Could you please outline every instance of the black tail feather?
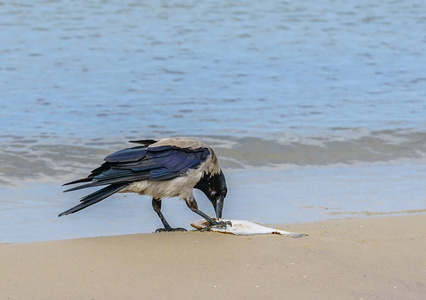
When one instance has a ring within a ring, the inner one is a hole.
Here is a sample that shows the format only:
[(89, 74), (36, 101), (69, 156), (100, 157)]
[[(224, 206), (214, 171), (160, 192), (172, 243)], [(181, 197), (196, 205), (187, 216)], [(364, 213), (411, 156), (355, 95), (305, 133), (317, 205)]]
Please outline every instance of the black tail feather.
[(96, 183), (91, 182), (91, 183), (86, 184), (73, 187), (63, 191), (64, 193), (67, 192), (73, 191), (86, 188), (99, 186), (101, 185), (105, 185), (109, 183), (102, 183), (94, 182)]
[(134, 172), (133, 176), (127, 176), (125, 181), (120, 177), (112, 177), (105, 179), (107, 180), (92, 181), (89, 183), (73, 187), (66, 190), (63, 192), (68, 192), (86, 188), (89, 188), (103, 185), (107, 185), (111, 184), (112, 185), (125, 184), (127, 185), (133, 182), (138, 181), (145, 180), (149, 179), (150, 173), (142, 172)]
[(97, 191), (86, 196), (81, 199), (81, 203), (62, 213), (57, 216), (59, 217), (77, 212), (87, 207), (99, 202), (104, 199), (110, 196), (126, 187), (129, 183), (125, 183), (123, 184), (112, 184)]
[(93, 177), (85, 177), (87, 178), (83, 178), (69, 182), (62, 185), (63, 186), (65, 186), (78, 183), (89, 182), (93, 180)]

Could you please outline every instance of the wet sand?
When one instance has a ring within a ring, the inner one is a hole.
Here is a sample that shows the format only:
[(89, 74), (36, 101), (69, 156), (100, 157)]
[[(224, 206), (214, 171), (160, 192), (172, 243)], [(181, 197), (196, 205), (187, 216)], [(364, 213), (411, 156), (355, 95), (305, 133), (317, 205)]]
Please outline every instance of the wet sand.
[(0, 299), (262, 299), (421, 299), (426, 293), (426, 214), (417, 215), (377, 218), (338, 220), (302, 224), (274, 225), (280, 229), (305, 233), (310, 235), (299, 239), (275, 235), (255, 236), (248, 237), (205, 232), (145, 234), (92, 238), (21, 244), (0, 244), (1, 279), (0, 284)]

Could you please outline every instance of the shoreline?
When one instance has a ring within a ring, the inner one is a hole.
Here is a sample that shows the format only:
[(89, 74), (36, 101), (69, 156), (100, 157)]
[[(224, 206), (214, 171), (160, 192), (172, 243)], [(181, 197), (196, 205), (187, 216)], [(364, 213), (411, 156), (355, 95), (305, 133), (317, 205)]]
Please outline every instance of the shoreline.
[[(397, 214), (420, 212), (425, 209), (425, 200), (426, 188), (423, 181), (426, 170), (426, 164), (343, 166), (317, 168), (305, 168), (286, 170), (253, 170), (231, 173), (227, 177), (228, 185), (232, 186), (225, 202), (224, 217), (228, 219), (239, 219), (268, 224), (311, 222), (322, 220)], [(78, 203), (78, 199), (91, 192), (83, 190), (70, 193), (63, 193), (62, 181), (42, 184), (28, 181), (24, 181), (20, 187), (3, 187), (0, 206), (0, 227), (9, 229), (12, 223), (12, 228), (2, 233), (0, 242), (30, 242), (113, 235), (151, 233), (162, 225), (151, 204), (151, 199), (134, 194), (119, 194), (107, 199), (92, 207), (71, 216), (57, 218), (58, 214)], [(199, 217), (188, 209), (185, 203), (176, 199), (165, 199), (162, 209), (169, 223), (173, 226), (189, 228), (189, 223)], [(201, 211), (213, 216), (212, 205), (200, 191), (193, 190)]]
[(2, 279), (0, 283), (0, 297), (6, 299), (108, 299), (159, 299), (218, 298), (229, 299), (233, 298), (256, 299), (263, 297), (270, 299), (371, 299), (420, 299), (426, 292), (426, 255), (426, 213), (417, 215), (348, 219), (303, 223), (272, 225), (280, 229), (308, 234), (307, 238), (293, 238), (276, 235), (236, 236), (225, 234), (193, 231), (181, 233), (139, 234), (16, 244), (0, 244), (0, 259), (2, 266)]

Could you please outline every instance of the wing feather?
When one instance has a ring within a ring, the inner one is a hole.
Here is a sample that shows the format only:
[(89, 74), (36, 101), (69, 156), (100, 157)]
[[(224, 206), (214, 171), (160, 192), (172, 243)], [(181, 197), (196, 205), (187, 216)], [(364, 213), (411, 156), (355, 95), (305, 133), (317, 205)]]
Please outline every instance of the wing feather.
[(116, 152), (112, 154), (107, 156), (105, 159), (106, 162), (113, 163), (120, 163), (133, 162), (141, 160), (145, 157), (147, 153), (147, 149), (144, 147), (135, 147), (133, 148), (127, 148)]
[(181, 176), (191, 169), (195, 169), (207, 158), (210, 153), (209, 148), (199, 148), (195, 149), (181, 148), (174, 146), (144, 147), (139, 146), (137, 147), (124, 149), (107, 156), (103, 165), (93, 171), (88, 177), (68, 183), (69, 184), (76, 183), (89, 182), (88, 183), (68, 189), (65, 192), (91, 187), (112, 184), (130, 183), (135, 181), (148, 180), (160, 181), (169, 180)]

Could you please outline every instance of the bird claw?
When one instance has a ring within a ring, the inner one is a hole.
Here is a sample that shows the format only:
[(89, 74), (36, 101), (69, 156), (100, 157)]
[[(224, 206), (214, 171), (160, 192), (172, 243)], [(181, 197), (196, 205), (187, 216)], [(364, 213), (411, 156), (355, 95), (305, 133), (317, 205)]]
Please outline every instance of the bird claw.
[(218, 221), (220, 222), (215, 222), (218, 224), (214, 224), (213, 227), (221, 228), (226, 229), (228, 225), (232, 227), (232, 225), (231, 221)]
[(212, 223), (201, 229), (200, 231), (210, 231), (212, 227), (224, 229), (226, 229), (228, 225), (232, 227), (232, 225), (231, 221), (214, 221), (214, 223)]
[(155, 231), (156, 233), (161, 232), (167, 232), (182, 231), (188, 231), (184, 228), (174, 228), (171, 227), (167, 228), (159, 228)]

